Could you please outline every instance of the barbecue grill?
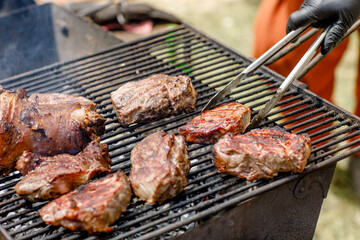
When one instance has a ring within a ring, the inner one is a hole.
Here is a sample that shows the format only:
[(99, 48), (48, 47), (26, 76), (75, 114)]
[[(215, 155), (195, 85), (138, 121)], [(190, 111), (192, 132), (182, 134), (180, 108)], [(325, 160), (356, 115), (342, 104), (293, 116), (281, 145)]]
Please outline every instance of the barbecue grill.
[[(0, 237), (6, 239), (166, 239), (174, 238), (179, 239), (312, 239), (322, 203), (328, 191), (335, 167), (337, 162), (359, 151), (360, 119), (352, 114), (311, 93), (304, 84), (296, 82), (259, 127), (280, 127), (297, 134), (308, 133), (312, 140), (312, 153), (305, 170), (302, 174), (283, 173), (273, 179), (250, 182), (227, 175), (219, 173), (212, 162), (212, 145), (188, 144), (192, 166), (188, 178), (188, 185), (182, 193), (162, 204), (151, 205), (133, 197), (127, 210), (112, 226), (114, 231), (106, 234), (90, 235), (84, 232), (73, 232), (60, 227), (48, 226), (40, 219), (38, 212), (45, 203), (28, 203), (15, 193), (14, 186), (22, 177), (18, 170), (0, 179)], [(188, 24), (183, 23), (174, 28), (134, 41), (118, 45), (92, 55), (65, 62), (54, 64), (0, 81), (6, 89), (24, 88), (29, 94), (39, 92), (58, 92), (86, 97), (98, 104), (98, 110), (106, 119), (106, 133), (102, 138), (102, 142), (108, 144), (113, 171), (121, 170), (128, 174), (130, 170), (130, 152), (135, 145), (145, 137), (158, 130), (177, 133), (178, 128), (199, 114), (209, 99), (243, 69), (250, 64), (251, 60), (202, 33)], [(110, 93), (126, 82), (139, 80), (156, 73), (172, 75), (189, 75), (199, 95), (195, 112), (171, 117), (145, 124), (135, 124), (125, 128), (119, 125), (111, 103)], [(229, 95), (221, 103), (237, 101), (252, 108), (254, 116), (274, 93), (284, 78), (267, 68), (263, 67), (246, 79)]]

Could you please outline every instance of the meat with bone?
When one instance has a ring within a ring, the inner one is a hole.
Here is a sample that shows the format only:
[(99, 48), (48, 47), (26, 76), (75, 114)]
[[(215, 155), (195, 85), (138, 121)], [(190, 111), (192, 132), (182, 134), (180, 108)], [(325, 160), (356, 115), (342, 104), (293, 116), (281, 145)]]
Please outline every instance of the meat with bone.
[(157, 74), (139, 81), (128, 82), (115, 91), (111, 93), (111, 98), (119, 121), (122, 125), (127, 126), (134, 123), (140, 123), (147, 122), (169, 116), (178, 114), (183, 112), (188, 113), (194, 111), (196, 102), (197, 94), (188, 76), (170, 76), (163, 74)]
[(234, 135), (228, 134), (221, 138), (213, 147), (214, 160), (219, 172), (234, 175), (240, 178), (246, 178), (248, 181), (262, 179), (268, 179), (278, 175), (279, 172), (286, 172), (301, 173), (304, 169), (311, 152), (311, 139), (306, 135), (299, 135), (272, 129), (255, 129), (243, 135)]
[(251, 113), (251, 109), (248, 107), (239, 103), (232, 102), (224, 104), (205, 112), (200, 115), (196, 117), (185, 125), (179, 128), (178, 133), (184, 136), (187, 142), (199, 143), (212, 144), (216, 142), (219, 138), (229, 132), (235, 134), (242, 133), (250, 122)]
[(110, 166), (111, 162), (106, 144), (99, 143), (98, 141), (90, 142), (83, 151), (75, 155), (65, 154), (60, 154), (53, 156), (43, 156), (26, 151), (22, 155), (17, 162), (17, 169), (21, 172), (26, 175), (22, 180), (15, 185), (15, 191), (24, 198), (30, 201), (36, 201), (49, 200), (71, 191), (80, 185), (85, 183), (98, 174), (111, 172)]
[(148, 136), (136, 145), (131, 152), (131, 171), (129, 177), (134, 194), (143, 200), (152, 204), (156, 202), (161, 203), (181, 192), (187, 184), (186, 177), (190, 169), (190, 163), (187, 148), (184, 140), (182, 136), (176, 136), (173, 134), (168, 135), (163, 131), (158, 131)]
[[(83, 149), (87, 143), (103, 134), (105, 130), (105, 119), (92, 109), (88, 104), (82, 105), (84, 103), (83, 98), (65, 95), (62, 96), (62, 101), (57, 104), (53, 101), (49, 104), (42, 103), (40, 104), (33, 100), (28, 99), (24, 90), (10, 91), (0, 88), (0, 175), (4, 175), (12, 171), (16, 163), (16, 159), (25, 150), (44, 155), (52, 155), (62, 153), (66, 153), (75, 154)], [(72, 102), (63, 103), (67, 96)]]
[(62, 226), (73, 231), (78, 230), (84, 230), (90, 233), (99, 232), (108, 232), (113, 230), (109, 225), (115, 222), (126, 209), (131, 199), (131, 188), (126, 175), (122, 172), (118, 171), (100, 179), (95, 180), (87, 184), (81, 186), (73, 191), (62, 196), (50, 202), (41, 209), (39, 215), (46, 224), (50, 224), (56, 226)]

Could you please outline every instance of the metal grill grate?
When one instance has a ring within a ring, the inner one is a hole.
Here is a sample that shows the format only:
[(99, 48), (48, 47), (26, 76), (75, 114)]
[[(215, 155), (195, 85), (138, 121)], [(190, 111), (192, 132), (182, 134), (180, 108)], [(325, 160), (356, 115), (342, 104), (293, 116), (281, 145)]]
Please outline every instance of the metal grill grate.
[[(59, 92), (87, 97), (98, 104), (98, 110), (106, 119), (106, 133), (102, 138), (102, 142), (108, 144), (113, 170), (123, 170), (128, 174), (130, 170), (129, 158), (131, 149), (146, 136), (158, 130), (176, 133), (178, 128), (197, 115), (216, 90), (220, 89), (250, 63), (249, 59), (235, 52), (187, 25), (183, 24), (168, 31), (135, 41), (117, 46), (97, 54), (62, 63), (55, 64), (30, 72), (0, 81), (6, 89), (24, 88), (29, 94), (37, 92)], [(270, 181), (247, 182), (237, 178), (218, 173), (212, 162), (212, 153), (211, 146), (191, 144), (189, 150), (192, 167), (188, 176), (188, 185), (184, 191), (173, 199), (160, 205), (150, 205), (133, 197), (128, 209), (113, 226), (114, 232), (92, 236), (82, 232), (72, 232), (60, 227), (46, 226), (38, 216), (38, 212), (45, 203), (27, 203), (15, 193), (14, 186), (22, 177), (18, 171), (0, 179), (0, 236), (10, 239), (56, 239), (60, 238), (73, 239), (127, 239), (172, 238), (195, 227), (198, 221), (212, 216), (223, 210), (233, 206), (259, 194), (273, 189), (294, 179), (298, 178), (303, 174), (281, 174)], [(356, 137), (360, 135), (359, 118), (334, 106), (303, 88), (299, 82), (289, 89), (284, 98), (270, 114), (261, 126), (279, 126), (296, 133), (308, 133), (312, 139), (312, 154), (304, 174), (334, 163), (360, 150), (359, 141)], [(120, 127), (112, 107), (110, 93), (126, 82), (141, 79), (155, 73), (163, 73), (171, 75), (185, 74), (190, 76), (199, 95), (195, 113), (171, 117), (147, 124), (137, 124), (127, 128)], [(252, 108), (254, 115), (275, 92), (283, 78), (275, 73), (263, 68), (245, 80), (223, 102), (237, 101)]]

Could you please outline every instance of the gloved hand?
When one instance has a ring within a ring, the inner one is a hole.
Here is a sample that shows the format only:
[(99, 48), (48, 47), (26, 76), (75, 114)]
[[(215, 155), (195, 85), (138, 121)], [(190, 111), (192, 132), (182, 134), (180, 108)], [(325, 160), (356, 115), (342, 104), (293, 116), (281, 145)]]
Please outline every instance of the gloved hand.
[(286, 29), (287, 33), (300, 27), (309, 24), (314, 27), (319, 28), (331, 27), (326, 35), (321, 47), (321, 53), (324, 54), (328, 53), (345, 34), (348, 30), (358, 18), (360, 14), (360, 0), (305, 0), (299, 10), (292, 13), (288, 20)]

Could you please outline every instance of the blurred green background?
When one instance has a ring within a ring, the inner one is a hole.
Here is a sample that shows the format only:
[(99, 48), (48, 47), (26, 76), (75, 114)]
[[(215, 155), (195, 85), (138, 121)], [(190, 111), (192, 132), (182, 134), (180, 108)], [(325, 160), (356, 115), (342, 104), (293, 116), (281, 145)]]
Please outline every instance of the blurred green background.
[[(236, 50), (246, 56), (251, 58), (253, 38), (253, 25), (257, 10), (261, 0), (176, 0), (138, 0), (129, 2), (138, 2), (147, 3), (158, 9), (171, 13), (184, 21), (189, 23), (198, 29), (221, 42), (225, 45)], [(314, 239), (323, 240), (351, 240), (360, 239), (360, 205), (355, 196), (350, 178), (347, 172), (348, 160), (343, 160), (338, 163), (328, 195), (324, 202), (318, 222)], [(350, 47), (343, 58), (336, 72), (337, 80), (334, 95), (334, 100), (337, 105), (349, 111), (353, 111), (355, 94), (354, 96), (355, 85), (356, 69), (358, 57), (358, 39), (357, 35), (351, 36)]]

